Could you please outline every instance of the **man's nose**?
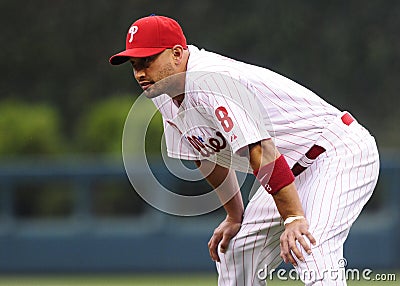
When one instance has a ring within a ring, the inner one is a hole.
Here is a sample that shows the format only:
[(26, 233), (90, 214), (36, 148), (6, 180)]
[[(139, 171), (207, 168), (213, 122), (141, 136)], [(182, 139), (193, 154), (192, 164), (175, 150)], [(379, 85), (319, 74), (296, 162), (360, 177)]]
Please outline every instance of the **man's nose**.
[(133, 70), (135, 79), (139, 81), (141, 79), (145, 77), (145, 71), (146, 70), (142, 69), (137, 70), (135, 69)]

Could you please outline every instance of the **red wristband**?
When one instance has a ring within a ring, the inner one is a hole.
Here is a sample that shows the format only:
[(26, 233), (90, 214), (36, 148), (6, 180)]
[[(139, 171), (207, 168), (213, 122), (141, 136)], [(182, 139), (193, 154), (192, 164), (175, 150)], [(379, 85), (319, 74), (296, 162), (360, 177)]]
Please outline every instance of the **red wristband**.
[(275, 160), (275, 161), (261, 167), (260, 169), (253, 171), (254, 174), (261, 184), (266, 190), (269, 194), (275, 194), (284, 187), (290, 184), (295, 180), (294, 176), (285, 159), (283, 155), (282, 155)]

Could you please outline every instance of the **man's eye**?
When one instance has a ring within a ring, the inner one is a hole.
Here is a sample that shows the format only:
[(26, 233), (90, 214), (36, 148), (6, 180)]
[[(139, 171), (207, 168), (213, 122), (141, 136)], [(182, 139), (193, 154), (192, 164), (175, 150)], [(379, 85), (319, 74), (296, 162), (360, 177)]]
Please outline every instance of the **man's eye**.
[(136, 70), (140, 70), (146, 68), (148, 68), (155, 59), (154, 55), (149, 57), (141, 58), (131, 62), (132, 63), (132, 67)]
[(140, 70), (144, 68), (144, 66), (143, 62), (139, 61), (134, 61), (136, 62), (132, 62), (132, 65), (133, 69), (138, 70)]
[(153, 62), (154, 58), (155, 57), (147, 57), (143, 59), (143, 65), (147, 67)]

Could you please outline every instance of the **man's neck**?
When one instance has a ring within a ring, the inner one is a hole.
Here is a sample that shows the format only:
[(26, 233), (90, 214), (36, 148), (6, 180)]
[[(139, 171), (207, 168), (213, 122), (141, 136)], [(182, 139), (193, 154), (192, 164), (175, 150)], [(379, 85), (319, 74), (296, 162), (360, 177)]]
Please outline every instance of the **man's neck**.
[(174, 96), (174, 98), (172, 99), (174, 103), (177, 107), (181, 107), (180, 106), (182, 103), (184, 99), (184, 94), (179, 94), (181, 95)]

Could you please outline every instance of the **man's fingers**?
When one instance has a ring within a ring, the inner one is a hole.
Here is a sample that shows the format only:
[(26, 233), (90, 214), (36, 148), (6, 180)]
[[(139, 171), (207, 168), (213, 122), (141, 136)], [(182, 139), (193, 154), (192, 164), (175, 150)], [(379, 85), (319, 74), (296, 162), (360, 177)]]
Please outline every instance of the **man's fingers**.
[(289, 263), (290, 263), (295, 266), (297, 266), (297, 262), (296, 261), (290, 252), (289, 253), (287, 256)]
[(311, 244), (315, 246), (316, 244), (316, 240), (312, 235), (310, 232), (308, 232), (305, 234), (306, 236), (309, 240)]
[(211, 257), (213, 261), (219, 261), (218, 250), (218, 245), (221, 240), (221, 238), (219, 235), (215, 235), (215, 233), (211, 238), (208, 244), (208, 245), (210, 256)]
[[(311, 249), (309, 245), (303, 237), (304, 236), (300, 235), (297, 238), (297, 240), (302, 247), (307, 253), (307, 254), (311, 254)], [(304, 257), (301, 251), (297, 246), (297, 244), (295, 244), (295, 249), (296, 250), (292, 249), (297, 258), (301, 261), (304, 262)]]
[(287, 238), (288, 237), (281, 236), (280, 246), (281, 250), (281, 256), (285, 263), (287, 263), (289, 262), (289, 258), (288, 255), (290, 250), (289, 249)]
[(212, 260), (220, 262), (219, 253), (219, 249), (223, 254), (227, 251), (230, 241), (238, 232), (240, 229), (241, 223), (233, 222), (226, 220), (215, 229), (213, 234), (208, 244), (209, 252)]
[[(307, 253), (307, 254), (311, 254), (311, 248), (309, 244), (307, 242), (302, 235), (299, 235), (297, 238), (297, 240), (300, 244)], [(303, 261), (304, 260), (303, 256), (302, 254), (300, 258), (295, 252), (297, 258)], [(301, 259), (302, 257), (303, 259)]]
[(220, 261), (218, 253), (218, 245), (219, 247), (221, 252), (224, 253), (225, 253), (228, 247), (230, 239), (229, 237), (225, 235), (221, 238), (221, 236), (219, 235), (213, 235), (208, 244), (208, 245), (210, 256), (211, 257), (213, 261)]
[[(308, 231), (303, 234), (301, 232), (294, 234), (293, 232), (289, 233), (284, 233), (281, 237), (281, 244), (280, 242), (281, 250), (281, 256), (285, 263), (291, 263), (295, 266), (297, 266), (296, 257), (300, 261), (304, 262), (305, 260), (301, 249), (302, 247), (308, 254), (312, 254), (310, 245), (304, 237), (305, 236), (307, 237), (311, 244), (315, 245), (316, 241), (314, 237)], [(298, 241), (299, 244), (295, 242)], [(300, 249), (299, 245), (301, 246)]]
[(220, 246), (220, 251), (223, 253), (225, 253), (228, 247), (229, 243), (229, 242), (231, 238), (226, 235), (225, 234), (221, 241)]
[(286, 254), (288, 258), (290, 263), (291, 263), (295, 266), (297, 266), (296, 260), (295, 259), (292, 254), (293, 253), (295, 257), (304, 262), (304, 259), (302, 255), (300, 250), (298, 248), (296, 242), (296, 238), (293, 233), (292, 235), (288, 236), (288, 243), (287, 241), (288, 247), (288, 253)]

